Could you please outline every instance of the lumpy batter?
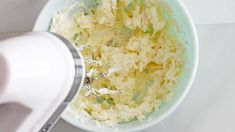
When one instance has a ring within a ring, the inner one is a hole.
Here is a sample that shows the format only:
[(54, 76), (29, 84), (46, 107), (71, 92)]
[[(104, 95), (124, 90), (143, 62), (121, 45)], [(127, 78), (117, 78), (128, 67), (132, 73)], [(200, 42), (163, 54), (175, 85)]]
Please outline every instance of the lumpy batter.
[[(109, 75), (92, 82), (91, 86), (97, 90), (103, 91), (105, 93), (95, 94), (88, 93), (87, 89), (83, 88), (80, 93), (72, 103), (70, 108), (82, 115), (99, 122), (110, 123), (116, 123), (127, 122), (136, 119), (140, 120), (144, 119), (146, 115), (159, 108), (162, 103), (169, 99), (173, 92), (173, 89), (177, 82), (184, 64), (184, 51), (182, 45), (177, 41), (168, 36), (167, 22), (160, 13), (160, 1), (156, 0), (100, 0), (89, 9), (84, 4), (76, 3), (70, 7), (56, 14), (53, 19), (50, 31), (57, 33), (65, 37), (75, 44), (78, 48), (82, 46), (91, 48), (84, 48), (80, 51), (86, 59), (93, 60), (102, 64), (86, 63), (86, 67), (87, 71), (93, 71), (92, 76), (97, 76), (113, 68), (115, 71)], [(115, 93), (108, 93), (107, 90), (122, 91)]]

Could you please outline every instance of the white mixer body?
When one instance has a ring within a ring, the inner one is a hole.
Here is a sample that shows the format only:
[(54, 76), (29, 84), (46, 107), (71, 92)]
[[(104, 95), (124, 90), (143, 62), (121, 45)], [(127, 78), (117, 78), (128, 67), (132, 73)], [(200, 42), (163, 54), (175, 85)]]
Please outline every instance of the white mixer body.
[[(32, 110), (32, 111), (19, 126), (16, 131), (22, 132), (33, 131), (46, 131), (53, 125), (53, 121), (48, 122), (48, 119), (52, 118), (56, 121), (56, 117), (52, 117), (54, 112), (58, 110), (58, 107), (66, 107), (67, 103), (73, 98), (70, 94), (72, 88), (73, 96), (82, 85), (85, 74), (84, 63), (79, 52), (75, 50), (72, 45), (65, 42), (66, 40), (50, 33), (44, 32), (37, 32), (35, 33), (28, 33), (22, 36), (13, 38), (0, 42), (0, 104), (5, 104), (11, 102), (16, 102), (21, 104)], [(61, 109), (57, 116), (64, 109)], [(46, 122), (50, 124), (45, 125)]]

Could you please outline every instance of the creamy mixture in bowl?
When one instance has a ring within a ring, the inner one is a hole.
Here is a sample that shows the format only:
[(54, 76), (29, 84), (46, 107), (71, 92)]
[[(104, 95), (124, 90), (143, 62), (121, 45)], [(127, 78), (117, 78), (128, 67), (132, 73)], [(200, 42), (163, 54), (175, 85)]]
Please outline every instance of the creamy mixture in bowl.
[[(75, 45), (76, 45), (86, 60), (86, 67), (87, 73), (92, 78), (99, 78), (93, 80), (90, 86), (85, 85), (79, 94), (70, 106), (71, 110), (76, 111), (81, 118), (88, 118), (100, 124), (107, 125), (113, 125), (128, 122), (135, 120), (142, 120), (150, 113), (159, 109), (163, 103), (167, 103), (174, 95), (173, 91), (181, 75), (185, 60), (185, 54), (184, 47), (178, 39), (172, 35), (171, 31), (168, 26), (170, 23), (165, 17), (162, 9), (160, 0), (97, 0), (95, 4), (88, 8), (86, 4), (76, 2), (69, 7), (59, 12), (54, 16), (51, 24), (50, 31), (61, 35), (65, 37)], [(98, 77), (107, 72), (106, 76)]]

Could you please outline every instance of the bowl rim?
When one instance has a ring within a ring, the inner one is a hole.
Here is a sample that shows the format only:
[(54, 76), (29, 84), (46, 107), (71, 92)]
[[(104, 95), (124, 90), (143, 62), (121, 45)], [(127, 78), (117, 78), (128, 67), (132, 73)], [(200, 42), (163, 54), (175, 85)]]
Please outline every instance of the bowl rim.
[[(189, 80), (186, 84), (181, 96), (177, 99), (175, 103), (172, 104), (170, 108), (165, 111), (164, 113), (157, 118), (153, 119), (152, 122), (149, 122), (133, 128), (128, 128), (120, 130), (123, 132), (139, 131), (150, 127), (157, 124), (168, 117), (169, 115), (175, 111), (180, 104), (181, 104), (191, 88), (191, 87), (196, 76), (197, 71), (199, 62), (199, 42), (197, 33), (196, 28), (194, 24), (193, 20), (189, 12), (181, 0), (176, 0), (174, 1), (178, 4), (179, 8), (181, 8), (184, 14), (184, 16), (187, 20), (189, 24), (190, 29), (192, 36), (193, 47), (194, 53), (193, 57), (194, 57), (192, 68), (193, 69), (189, 78)], [(95, 127), (86, 127), (85, 125), (79, 124), (75, 122), (69, 117), (64, 114), (61, 115), (61, 116), (63, 120), (72, 125), (75, 127), (80, 128), (84, 130), (91, 131), (104, 132), (105, 130), (98, 129)], [(43, 8), (37, 18), (33, 28), (33, 31), (37, 31), (37, 28), (41, 26), (38, 25), (40, 25), (39, 21), (46, 9), (49, 7), (50, 3), (53, 0), (49, 0)], [(117, 131), (119, 130), (115, 130), (113, 131)]]

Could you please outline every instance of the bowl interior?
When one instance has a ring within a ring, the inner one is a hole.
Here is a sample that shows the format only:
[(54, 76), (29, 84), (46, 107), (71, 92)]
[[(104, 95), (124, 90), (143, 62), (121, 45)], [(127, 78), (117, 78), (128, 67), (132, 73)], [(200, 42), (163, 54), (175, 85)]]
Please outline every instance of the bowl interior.
[[(159, 122), (172, 112), (180, 103), (189, 91), (197, 69), (198, 59), (198, 43), (196, 31), (192, 21), (187, 11), (183, 5), (179, 0), (165, 0), (166, 5), (162, 7), (168, 12), (162, 14), (168, 19), (172, 19), (172, 25), (174, 26), (169, 26), (172, 33), (176, 33), (178, 38), (183, 42), (184, 47), (186, 50), (186, 60), (184, 69), (179, 81), (174, 91), (174, 95), (173, 99), (169, 102), (161, 106), (159, 110), (148, 115), (146, 119), (142, 121), (133, 121), (128, 123), (120, 124), (117, 128), (123, 131), (130, 131), (139, 130), (147, 127)], [(33, 31), (48, 31), (53, 15), (54, 14), (59, 11), (71, 4), (71, 1), (65, 0), (50, 0), (44, 8), (38, 18), (35, 24)], [(73, 125), (87, 130), (96, 131), (106, 131), (113, 130), (115, 129), (100, 126), (93, 123), (89, 121), (82, 121), (77, 118), (73, 117), (73, 112), (67, 110), (62, 116), (66, 121)], [(83, 0), (92, 5), (92, 0)]]

